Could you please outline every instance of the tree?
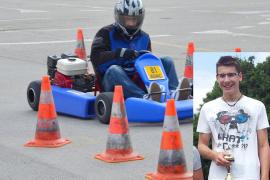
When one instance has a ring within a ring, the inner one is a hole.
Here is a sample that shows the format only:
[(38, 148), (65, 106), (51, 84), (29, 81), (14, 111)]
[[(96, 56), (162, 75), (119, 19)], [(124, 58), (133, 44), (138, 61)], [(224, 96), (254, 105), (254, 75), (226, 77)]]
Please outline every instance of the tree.
[[(270, 66), (270, 57), (267, 57), (266, 60), (261, 63), (258, 63), (255, 67), (254, 61), (255, 57), (252, 56), (247, 59), (239, 59), (241, 65), (243, 76), (243, 80), (240, 85), (240, 89), (242, 93), (248, 96), (261, 101), (265, 104), (266, 109), (269, 122), (270, 122)], [(203, 99), (203, 103), (200, 107), (205, 103), (215, 99), (222, 96), (222, 92), (217, 82), (216, 82), (211, 92), (207, 93), (206, 98)], [(193, 144), (196, 146), (198, 143), (198, 134), (196, 131), (198, 121), (199, 113), (194, 115), (193, 128), (194, 135), (193, 136)], [(203, 159), (202, 161), (204, 176), (206, 180), (207, 178), (210, 165), (210, 161)], [(270, 131), (268, 134), (268, 138), (270, 141)]]

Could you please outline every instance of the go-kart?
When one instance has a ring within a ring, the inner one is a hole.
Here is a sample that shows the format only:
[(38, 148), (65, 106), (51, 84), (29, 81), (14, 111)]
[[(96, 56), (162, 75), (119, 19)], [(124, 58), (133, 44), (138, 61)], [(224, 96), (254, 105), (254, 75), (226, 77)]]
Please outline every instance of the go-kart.
[[(74, 89), (73, 87), (66, 88), (55, 82), (54, 76), (57, 68), (48, 69), (48, 73), (51, 77), (52, 89), (56, 111), (61, 114), (69, 115), (85, 119), (97, 118), (102, 123), (109, 124), (113, 98), (113, 92), (100, 92), (96, 97), (96, 87), (102, 84), (97, 81), (93, 84), (91, 88), (86, 91), (81, 88)], [(126, 110), (129, 122), (163, 122), (167, 99), (174, 98), (168, 87), (168, 79), (160, 59), (150, 53), (144, 53), (134, 60), (134, 66), (136, 70), (146, 87), (148, 87), (154, 81), (160, 85), (162, 90), (162, 102), (158, 102), (147, 99), (137, 98), (133, 98), (133, 97), (125, 99)], [(188, 100), (175, 101), (178, 118), (181, 121), (191, 120), (193, 115), (193, 99), (186, 99)], [(41, 81), (32, 81), (27, 88), (27, 99), (30, 106), (34, 111), (38, 110), (39, 99), (40, 93)], [(68, 61), (74, 61), (74, 57), (67, 57), (68, 65), (73, 63)]]

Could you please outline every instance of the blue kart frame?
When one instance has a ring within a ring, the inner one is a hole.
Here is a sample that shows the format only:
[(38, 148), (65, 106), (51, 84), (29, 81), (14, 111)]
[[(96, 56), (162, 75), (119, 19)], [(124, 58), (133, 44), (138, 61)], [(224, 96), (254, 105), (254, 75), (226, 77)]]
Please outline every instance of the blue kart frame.
[[(135, 61), (134, 66), (144, 83), (146, 87), (149, 87), (150, 83), (154, 81), (158, 83), (162, 88), (162, 96), (163, 102), (160, 103), (152, 100), (137, 98), (127, 98), (125, 101), (127, 115), (129, 122), (163, 122), (166, 106), (167, 99), (173, 98), (168, 87), (168, 79), (160, 59), (149, 52), (138, 57)], [(68, 88), (64, 88), (52, 85), (52, 92), (56, 109), (58, 113), (86, 119), (98, 118), (100, 122), (107, 124), (109, 123), (113, 96), (113, 92), (101, 92), (96, 96), (92, 93), (79, 91)], [(178, 118), (180, 121), (191, 121), (193, 114), (193, 99), (186, 99), (188, 100), (175, 101)], [(27, 88), (27, 97), (30, 107), (34, 110), (38, 109), (40, 90), (40, 81), (32, 81)]]

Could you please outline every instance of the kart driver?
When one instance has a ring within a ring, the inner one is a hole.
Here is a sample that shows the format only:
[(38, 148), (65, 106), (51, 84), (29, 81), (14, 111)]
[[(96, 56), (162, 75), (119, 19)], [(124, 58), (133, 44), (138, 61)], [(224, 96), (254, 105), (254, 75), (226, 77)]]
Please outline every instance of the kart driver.
[[(160, 86), (156, 83), (151, 83), (148, 89), (145, 88), (134, 68), (134, 62), (132, 62), (138, 55), (138, 51), (146, 50), (151, 52), (151, 41), (149, 35), (141, 29), (145, 14), (145, 10), (141, 0), (121, 0), (116, 3), (114, 10), (115, 23), (101, 28), (97, 33), (92, 44), (90, 57), (97, 73), (101, 79), (101, 85), (106, 93), (107, 92), (113, 91), (115, 85), (122, 85), (125, 98), (132, 97), (143, 98), (145, 94), (150, 93), (162, 92)], [(189, 81), (183, 77), (180, 84), (178, 80), (174, 64), (172, 59), (168, 57), (160, 58), (166, 73), (169, 80), (169, 90), (175, 90), (181, 88), (189, 88)], [(180, 96), (178, 92), (174, 94), (177, 99), (187, 99), (189, 92), (181, 92)], [(160, 101), (161, 93), (150, 96), (152, 100)]]

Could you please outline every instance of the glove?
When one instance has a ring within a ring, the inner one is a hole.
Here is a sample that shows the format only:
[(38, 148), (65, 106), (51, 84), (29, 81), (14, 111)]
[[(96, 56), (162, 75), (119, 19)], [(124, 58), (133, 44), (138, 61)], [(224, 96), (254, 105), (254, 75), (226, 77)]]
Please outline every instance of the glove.
[(135, 59), (138, 55), (138, 52), (135, 50), (124, 48), (120, 48), (116, 50), (116, 57), (119, 58), (123, 58), (129, 60)]

